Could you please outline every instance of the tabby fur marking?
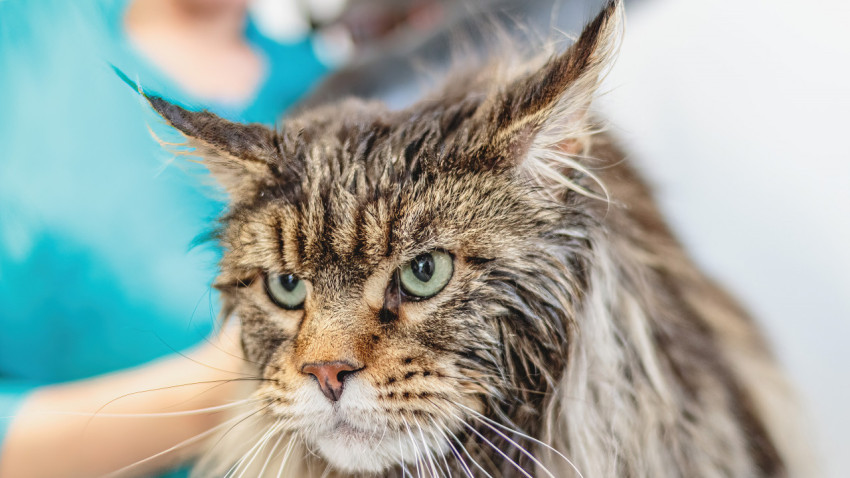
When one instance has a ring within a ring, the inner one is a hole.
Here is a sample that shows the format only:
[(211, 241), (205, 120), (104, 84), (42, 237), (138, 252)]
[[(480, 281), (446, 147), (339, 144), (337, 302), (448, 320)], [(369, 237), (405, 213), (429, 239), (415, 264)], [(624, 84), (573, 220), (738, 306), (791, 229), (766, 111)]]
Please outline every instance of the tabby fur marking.
[[(256, 403), (197, 464), (195, 476), (348, 476), (779, 477), (799, 474), (790, 393), (759, 331), (742, 309), (693, 265), (662, 220), (648, 190), (607, 134), (600, 133), (588, 111), (600, 79), (613, 59), (621, 28), (622, 4), (612, 0), (566, 52), (510, 70), (498, 66), (467, 76), (405, 110), (392, 111), (377, 103), (351, 99), (291, 115), (278, 130), (227, 122), (207, 112), (191, 112), (151, 95), (147, 99), (168, 122), (182, 132), (232, 200), (217, 236), (225, 250), (216, 287), (222, 291), (226, 315), (240, 318), (248, 373), (264, 378), (251, 392)], [(448, 284), (433, 297), (418, 300), (400, 289), (399, 269), (428, 253), (448, 253), (453, 267)], [(302, 282), (307, 296), (300, 308), (286, 309), (271, 300), (268, 283), (283, 276)]]

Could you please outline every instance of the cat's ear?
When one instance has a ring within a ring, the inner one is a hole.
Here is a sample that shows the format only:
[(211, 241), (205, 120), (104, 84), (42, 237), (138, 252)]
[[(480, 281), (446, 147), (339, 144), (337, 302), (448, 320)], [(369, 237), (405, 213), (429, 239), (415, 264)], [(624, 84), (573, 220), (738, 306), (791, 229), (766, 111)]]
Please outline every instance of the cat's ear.
[(523, 163), (547, 177), (565, 168), (552, 162), (580, 153), (592, 128), (589, 124), (588, 111), (602, 77), (613, 61), (621, 33), (622, 5), (621, 0), (611, 0), (594, 20), (587, 24), (576, 42), (565, 52), (552, 58), (538, 69), (513, 81), (499, 94), (490, 111), (490, 122), (497, 125), (492, 144), (499, 150), (499, 156), (515, 164)]
[(237, 123), (226, 120), (206, 111), (196, 112), (188, 110), (158, 97), (145, 95), (152, 107), (171, 125), (181, 132), (187, 139), (187, 145), (195, 149), (191, 154), (201, 157), (214, 178), (222, 185), (234, 202), (246, 201), (255, 196), (261, 186), (270, 182), (273, 178), (274, 165), (280, 160), (274, 131), (262, 125)]

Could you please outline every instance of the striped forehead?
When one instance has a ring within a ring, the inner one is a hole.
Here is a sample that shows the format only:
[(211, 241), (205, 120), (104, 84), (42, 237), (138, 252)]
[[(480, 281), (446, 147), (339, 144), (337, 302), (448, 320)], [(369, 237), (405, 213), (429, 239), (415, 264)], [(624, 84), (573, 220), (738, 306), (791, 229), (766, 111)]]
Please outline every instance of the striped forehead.
[(253, 211), (234, 217), (228, 227), (227, 242), (235, 247), (228, 247), (231, 261), (241, 263), (244, 268), (256, 268), (279, 273), (288, 272), (297, 273), (307, 277), (318, 275), (329, 267), (344, 268), (352, 273), (365, 272), (392, 253), (392, 218), (385, 200), (378, 199), (374, 201), (350, 201), (330, 200), (328, 205), (314, 200), (299, 206), (283, 203), (270, 203)]
[(525, 236), (545, 222), (549, 213), (536, 207), (525, 192), (510, 185), (510, 179), (498, 173), (478, 173), (442, 174), (411, 179), (405, 184), (393, 183), (385, 188), (369, 185), (363, 190), (351, 190), (341, 182), (330, 180), (321, 188), (303, 188), (299, 197), (279, 197), (230, 215), (223, 244), (228, 251), (226, 265), (243, 271), (258, 270), (280, 273), (296, 273), (305, 278), (314, 277), (333, 267), (353, 278), (365, 277), (387, 258), (402, 261), (419, 253), (438, 248), (489, 257), (512, 236), (514, 241)]

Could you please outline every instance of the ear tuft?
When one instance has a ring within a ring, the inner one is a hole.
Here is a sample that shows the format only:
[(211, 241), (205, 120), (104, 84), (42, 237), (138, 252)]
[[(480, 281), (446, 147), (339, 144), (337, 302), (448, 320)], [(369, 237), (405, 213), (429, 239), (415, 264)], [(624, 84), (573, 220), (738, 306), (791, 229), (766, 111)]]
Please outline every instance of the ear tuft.
[(622, 22), (622, 0), (612, 0), (583, 30), (576, 42), (564, 53), (553, 57), (537, 70), (512, 82), (501, 95), (491, 120), (499, 125), (493, 142), (505, 157), (515, 165), (522, 166), (533, 178), (550, 187), (553, 183), (593, 195), (573, 183), (566, 175), (571, 170), (580, 170), (587, 175), (593, 176), (570, 157), (583, 153), (588, 139), (594, 132), (588, 119), (590, 106), (603, 76), (613, 62), (619, 41)]
[(206, 111), (197, 112), (189, 110), (158, 97), (142, 93), (153, 108), (172, 126), (181, 132), (187, 139), (187, 145), (195, 150), (191, 153), (200, 157), (213, 176), (226, 190), (234, 202), (250, 201), (258, 192), (259, 188), (273, 179), (275, 167), (280, 160), (275, 131), (258, 124), (245, 124), (228, 121)]

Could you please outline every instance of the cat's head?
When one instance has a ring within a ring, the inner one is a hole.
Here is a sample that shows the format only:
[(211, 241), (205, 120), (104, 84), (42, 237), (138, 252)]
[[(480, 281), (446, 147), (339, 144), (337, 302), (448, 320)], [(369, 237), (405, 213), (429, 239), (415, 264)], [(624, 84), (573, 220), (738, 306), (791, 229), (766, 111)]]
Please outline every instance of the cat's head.
[(257, 390), (268, 413), (336, 468), (345, 471), (379, 472), (426, 455), (456, 453), (461, 440), (502, 439), (488, 418), (532, 429), (567, 357), (575, 304), (583, 290), (587, 216), (580, 207), (592, 188), (588, 174), (572, 156), (582, 152), (588, 136), (587, 110), (600, 76), (610, 58), (618, 31), (619, 2), (611, 2), (567, 51), (524, 71), (475, 76), (403, 111), (388, 111), (380, 105), (353, 100), (294, 115), (276, 131), (257, 125), (232, 124), (208, 113), (190, 112), (155, 97), (148, 98), (163, 117), (185, 135), (232, 199), (219, 236), (225, 250), (217, 283), (231, 312), (241, 319), (246, 356), (267, 380)]

